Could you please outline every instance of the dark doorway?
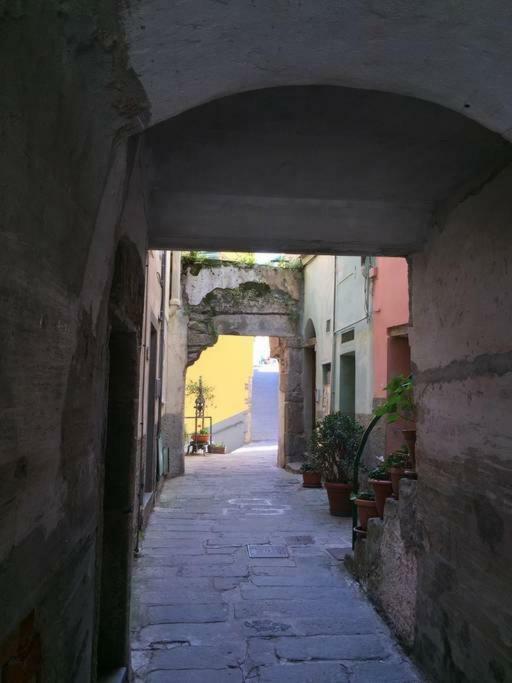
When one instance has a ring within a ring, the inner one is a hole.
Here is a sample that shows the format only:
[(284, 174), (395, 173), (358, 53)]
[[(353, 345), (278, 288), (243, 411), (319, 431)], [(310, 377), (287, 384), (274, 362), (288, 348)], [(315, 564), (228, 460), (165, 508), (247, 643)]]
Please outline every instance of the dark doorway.
[(120, 325), (113, 327), (109, 342), (109, 373), (107, 431), (105, 456), (102, 533), (99, 542), (100, 553), (99, 620), (97, 653), (98, 677), (129, 666), (129, 616), (133, 519), (134, 469), (133, 464), (135, 456), (138, 376), (137, 341), (136, 333)]
[(316, 423), (316, 406), (317, 402), (316, 387), (316, 331), (313, 322), (309, 319), (306, 324), (304, 331), (303, 385), (304, 405), (304, 428), (306, 439), (310, 438)]
[(146, 450), (145, 487), (146, 493), (150, 493), (155, 489), (156, 483), (156, 427), (155, 423), (156, 409), (156, 401), (157, 357), (158, 339), (157, 330), (153, 324), (151, 326), (149, 352), (148, 401)]

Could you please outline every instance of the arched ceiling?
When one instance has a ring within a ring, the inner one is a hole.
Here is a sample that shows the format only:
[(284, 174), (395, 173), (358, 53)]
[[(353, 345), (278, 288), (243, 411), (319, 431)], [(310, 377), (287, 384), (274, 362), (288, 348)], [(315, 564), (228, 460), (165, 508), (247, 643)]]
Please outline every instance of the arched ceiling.
[(329, 86), (297, 86), (248, 92), (216, 100), (160, 123), (145, 132), (146, 196), (150, 246), (156, 248), (186, 248), (401, 255), (420, 249), (427, 237), (437, 211), (476, 187), (512, 160), (512, 145), (466, 117), (432, 103), (388, 93)]
[(155, 124), (200, 104), (234, 93), (275, 86), (325, 84), (376, 90), (410, 96), (436, 103), (465, 115), (509, 139), (512, 135), (512, 41), (509, 36), (512, 23), (512, 4), (507, 0), (351, 0), (139, 0), (127, 4), (124, 21), (127, 34), (130, 62), (147, 93), (151, 109), (151, 124)]

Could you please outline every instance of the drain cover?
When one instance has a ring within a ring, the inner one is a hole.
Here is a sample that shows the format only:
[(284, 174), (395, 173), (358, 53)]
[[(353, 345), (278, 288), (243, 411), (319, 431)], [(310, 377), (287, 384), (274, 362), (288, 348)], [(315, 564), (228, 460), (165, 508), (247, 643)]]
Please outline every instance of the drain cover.
[(288, 550), (286, 546), (264, 544), (247, 544), (248, 553), (250, 558), (288, 558), (289, 556)]

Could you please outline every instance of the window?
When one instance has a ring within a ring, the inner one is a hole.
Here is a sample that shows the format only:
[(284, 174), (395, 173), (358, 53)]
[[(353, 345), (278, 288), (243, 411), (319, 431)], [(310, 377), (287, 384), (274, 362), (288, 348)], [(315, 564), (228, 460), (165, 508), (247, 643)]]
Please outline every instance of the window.
[(340, 356), (339, 396), (339, 408), (342, 413), (354, 416), (355, 412), (355, 396), (356, 388), (355, 365), (355, 353), (348, 353)]
[(341, 338), (341, 343), (346, 343), (354, 340), (354, 329), (352, 329), (342, 333)]

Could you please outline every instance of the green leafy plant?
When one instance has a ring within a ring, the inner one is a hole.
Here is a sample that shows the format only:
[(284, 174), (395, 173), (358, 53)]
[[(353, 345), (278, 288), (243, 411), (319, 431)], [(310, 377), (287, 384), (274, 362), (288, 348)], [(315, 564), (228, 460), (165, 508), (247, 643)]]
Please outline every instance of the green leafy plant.
[(368, 478), (380, 481), (389, 481), (389, 474), (387, 466), (383, 463), (376, 467), (371, 470), (368, 474)]
[(401, 468), (405, 468), (408, 464), (410, 458), (408, 449), (405, 445), (400, 448), (392, 452), (386, 459), (386, 464), (388, 468), (393, 467)]
[(272, 260), (271, 262), (273, 266), (276, 266), (281, 268), (294, 269), (298, 270), (303, 269), (302, 261), (300, 257), (288, 258), (284, 255), (280, 255), (280, 256)]
[(375, 499), (375, 495), (373, 492), (367, 491), (363, 491), (358, 493), (355, 497), (357, 499), (361, 500), (374, 501)]
[(322, 474), (326, 482), (351, 483), (353, 474), (353, 465), (357, 450), (364, 428), (351, 416), (338, 412), (326, 416), (318, 422), (313, 432), (310, 444), (310, 453), (317, 459)]
[(187, 397), (192, 396), (196, 399), (200, 391), (200, 384), (202, 384), (202, 391), (205, 402), (205, 407), (210, 404), (212, 408), (216, 406), (212, 403), (215, 397), (214, 387), (204, 384), (201, 377), (196, 381), (191, 380), (187, 383), (185, 392)]
[(300, 468), (300, 472), (302, 473), (307, 472), (314, 472), (316, 473), (320, 471), (319, 466), (310, 461), (304, 461), (301, 466)]
[(233, 262), (239, 264), (251, 266), (256, 264), (255, 253), (242, 253), (237, 255)]
[(386, 385), (387, 397), (385, 402), (374, 411), (375, 416), (386, 416), (388, 423), (395, 422), (401, 418), (410, 422), (415, 421), (416, 413), (413, 397), (413, 381), (412, 376), (397, 375)]
[(209, 430), (206, 428), (201, 428), (198, 433), (198, 434), (203, 435), (207, 435), (209, 434)]

